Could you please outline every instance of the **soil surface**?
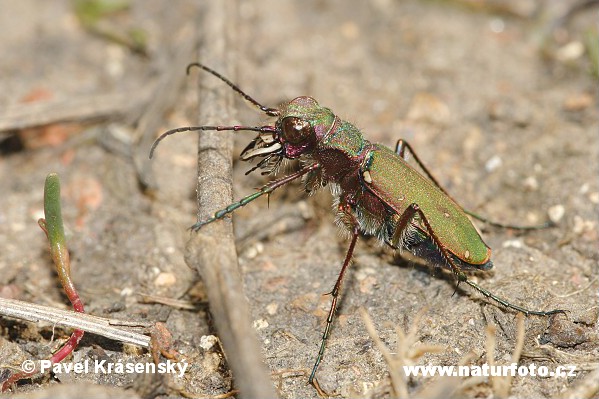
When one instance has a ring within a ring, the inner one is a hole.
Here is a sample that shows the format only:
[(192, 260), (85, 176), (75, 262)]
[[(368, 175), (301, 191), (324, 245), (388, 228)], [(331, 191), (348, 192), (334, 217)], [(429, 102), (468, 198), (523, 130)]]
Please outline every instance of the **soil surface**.
[[(544, 398), (570, 394), (598, 364), (598, 257), (599, 154), (597, 112), (596, 8), (574, 9), (576, 2), (494, 1), (266, 1), (239, 1), (227, 9), (225, 24), (236, 40), (222, 44), (235, 61), (230, 78), (259, 102), (272, 107), (300, 95), (309, 95), (361, 129), (367, 139), (393, 148), (400, 137), (408, 141), (437, 180), (463, 207), (504, 224), (535, 225), (553, 218), (557, 227), (525, 232), (474, 222), (493, 251), (493, 270), (469, 276), (501, 298), (534, 310), (566, 309), (567, 314), (525, 317), (520, 366), (576, 366), (574, 374), (563, 378), (516, 376), (509, 384), (512, 397)], [(164, 140), (147, 169), (147, 141), (174, 127), (208, 123), (259, 125), (271, 120), (239, 98), (234, 101), (235, 116), (215, 121), (197, 121), (198, 71), (185, 76), (184, 65), (217, 43), (203, 41), (202, 15), (207, 5), (194, 2), (131, 1), (121, 10), (97, 12), (76, 1), (24, 1), (3, 3), (0, 19), (2, 87), (0, 94), (0, 296), (64, 309), (68, 307), (36, 219), (43, 217), (43, 184), (47, 173), (58, 172), (62, 182), (62, 205), (72, 262), (72, 277), (90, 315), (147, 323), (164, 322), (173, 337), (173, 347), (190, 365), (184, 376), (146, 374), (48, 373), (19, 383), (12, 393), (80, 398), (82, 392), (109, 397), (213, 397), (240, 396), (218, 337), (201, 278), (185, 264), (184, 252), (195, 217), (196, 134), (183, 133)], [(410, 365), (451, 365), (509, 364), (516, 346), (517, 316), (463, 284), (457, 289), (451, 274), (404, 259), (370, 238), (360, 240), (344, 284), (338, 312), (318, 375), (322, 390), (343, 397), (393, 397), (397, 394), (390, 378), (400, 364), (387, 362), (367, 329), (360, 308), (371, 317), (381, 342)], [(318, 350), (330, 303), (330, 292), (350, 243), (336, 228), (329, 189), (308, 197), (295, 182), (235, 212), (233, 217), (240, 270), (262, 352), (280, 398), (318, 397), (307, 379)], [(70, 336), (67, 328), (0, 317), (0, 378), (5, 378), (26, 359), (45, 359)], [(437, 391), (461, 397), (501, 396), (498, 379), (419, 377), (407, 378), (409, 397), (434, 396)], [(152, 363), (149, 352), (87, 333), (69, 362), (91, 359)], [(236, 159), (234, 163), (234, 198), (240, 198), (269, 181), (257, 172), (244, 176), (251, 165)], [(238, 154), (255, 135), (250, 132), (236, 134), (235, 150)], [(193, 30), (191, 51), (182, 50), (187, 28)], [(162, 100), (160, 112), (148, 112), (150, 100)], [(222, 65), (226, 60), (201, 59), (208, 67)], [(488, 326), (495, 326), (494, 340), (487, 337)], [(174, 60), (183, 59), (183, 67), (173, 67)], [(151, 126), (149, 137), (139, 126)]]

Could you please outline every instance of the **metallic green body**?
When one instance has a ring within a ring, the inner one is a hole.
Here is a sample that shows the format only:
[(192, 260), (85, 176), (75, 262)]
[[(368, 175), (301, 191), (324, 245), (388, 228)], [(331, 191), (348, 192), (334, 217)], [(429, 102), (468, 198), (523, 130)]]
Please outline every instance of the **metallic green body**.
[(367, 158), (363, 171), (368, 171), (371, 182), (363, 181), (366, 187), (399, 215), (403, 214), (412, 203), (417, 204), (425, 215), (432, 229), (444, 248), (460, 259), (471, 264), (478, 265), (486, 263), (490, 258), (491, 250), (484, 242), (463, 209), (428, 179), (407, 164), (405, 160), (388, 148), (376, 143)]
[[(470, 266), (481, 266), (490, 267), (491, 250), (484, 242), (470, 220), (459, 205), (431, 181), (409, 165), (402, 157), (383, 145), (371, 143), (363, 137), (362, 132), (352, 124), (339, 118), (328, 108), (320, 106), (312, 97), (299, 97), (281, 106), (278, 125), (287, 118), (298, 118), (310, 124), (314, 135), (308, 135), (303, 143), (284, 143), (286, 158), (309, 158), (319, 162), (322, 170), (310, 173), (307, 180), (313, 185), (312, 181), (337, 184), (345, 199), (337, 197), (336, 202), (352, 202), (353, 212), (362, 232), (373, 234), (397, 247), (404, 247), (400, 240), (405, 232), (391, 231), (410, 205), (415, 204), (421, 209), (440, 245), (459, 260)], [(417, 215), (411, 225), (426, 235), (431, 234)], [(339, 220), (348, 220), (341, 211)], [(285, 130), (280, 141), (285, 142)], [(392, 210), (390, 217), (388, 209)], [(346, 224), (351, 229), (351, 223)]]
[[(364, 138), (360, 130), (350, 123), (342, 120), (326, 107), (321, 107), (315, 99), (306, 96), (298, 97), (276, 108), (265, 107), (217, 72), (199, 63), (192, 63), (187, 69), (193, 66), (203, 69), (220, 79), (267, 115), (278, 118), (274, 125), (254, 127), (246, 126), (201, 126), (173, 129), (161, 135), (150, 149), (150, 157), (159, 142), (169, 135), (184, 131), (253, 131), (259, 133), (240, 154), (243, 161), (261, 159), (246, 174), (258, 169), (264, 174), (275, 174), (284, 160), (298, 159), (302, 167), (298, 171), (271, 181), (257, 191), (215, 213), (213, 217), (192, 225), (195, 232), (205, 225), (220, 219), (260, 197), (270, 195), (275, 189), (303, 177), (305, 191), (310, 193), (329, 184), (333, 194), (338, 224), (349, 229), (351, 241), (337, 280), (330, 294), (332, 299), (319, 351), (308, 380), (323, 396), (327, 396), (320, 388), (316, 378), (316, 373), (323, 356), (335, 313), (344, 275), (350, 263), (360, 233), (373, 235), (397, 249), (404, 249), (435, 265), (451, 269), (458, 281), (469, 285), (481, 293), (504, 306), (526, 314), (547, 315), (565, 312), (563, 310), (539, 311), (531, 310), (512, 304), (469, 280), (462, 270), (468, 269), (489, 270), (492, 266), (490, 248), (486, 245), (462, 208), (440, 187), (407, 143), (402, 140), (398, 141), (396, 153), (381, 144), (373, 144)], [(421, 174), (404, 160), (403, 155), (407, 147), (428, 177)]]

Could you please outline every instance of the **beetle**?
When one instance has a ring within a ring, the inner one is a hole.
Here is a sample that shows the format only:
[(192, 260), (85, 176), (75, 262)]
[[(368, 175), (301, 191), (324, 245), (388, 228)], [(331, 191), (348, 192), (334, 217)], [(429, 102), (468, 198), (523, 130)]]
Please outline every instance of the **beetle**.
[[(301, 178), (306, 192), (311, 193), (327, 185), (332, 193), (337, 224), (350, 235), (350, 243), (337, 279), (330, 293), (332, 299), (318, 353), (308, 381), (322, 393), (315, 375), (322, 359), (336, 310), (343, 279), (352, 258), (356, 243), (360, 234), (374, 236), (394, 249), (406, 250), (430, 263), (450, 269), (459, 284), (465, 283), (489, 298), (506, 307), (528, 315), (546, 316), (565, 312), (559, 309), (544, 311), (526, 309), (497, 296), (467, 278), (464, 270), (488, 270), (492, 268), (491, 251), (469, 219), (468, 215), (496, 226), (523, 229), (536, 229), (548, 227), (548, 223), (537, 226), (511, 226), (492, 222), (474, 213), (465, 210), (446, 192), (423, 164), (409, 143), (400, 139), (394, 151), (384, 145), (372, 143), (364, 138), (361, 131), (349, 122), (343, 120), (330, 109), (322, 106), (312, 97), (300, 96), (275, 108), (266, 107), (241, 90), (238, 86), (214, 70), (200, 63), (192, 63), (187, 68), (197, 67), (215, 76), (268, 116), (277, 118), (273, 125), (257, 126), (191, 126), (172, 129), (159, 136), (150, 149), (150, 159), (161, 140), (173, 134), (187, 131), (251, 131), (259, 133), (244, 149), (240, 156), (243, 161), (260, 159), (245, 175), (259, 169), (264, 174), (276, 174), (283, 161), (299, 160), (301, 166), (299, 170), (269, 182), (253, 193), (216, 212), (211, 218), (195, 223), (190, 229), (197, 231), (205, 225), (218, 220), (264, 195), (269, 196), (275, 189)], [(425, 174), (420, 173), (406, 161), (409, 153)]]

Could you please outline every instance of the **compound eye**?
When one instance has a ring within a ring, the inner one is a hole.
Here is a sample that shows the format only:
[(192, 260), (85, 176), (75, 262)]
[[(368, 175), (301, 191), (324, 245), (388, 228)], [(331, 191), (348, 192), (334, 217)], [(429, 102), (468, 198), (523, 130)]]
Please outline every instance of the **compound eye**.
[(284, 140), (292, 144), (298, 144), (304, 141), (310, 137), (312, 130), (310, 123), (306, 121), (296, 117), (288, 117), (282, 120), (282, 129)]

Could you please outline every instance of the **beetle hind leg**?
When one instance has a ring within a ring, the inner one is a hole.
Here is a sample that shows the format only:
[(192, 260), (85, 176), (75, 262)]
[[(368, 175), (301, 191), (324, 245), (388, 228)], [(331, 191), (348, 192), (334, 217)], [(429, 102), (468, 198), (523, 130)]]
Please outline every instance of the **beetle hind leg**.
[(452, 272), (456, 278), (458, 286), (462, 282), (467, 284), (486, 297), (494, 301), (507, 308), (521, 312), (527, 315), (531, 315), (546, 316), (559, 313), (565, 313), (565, 310), (556, 309), (548, 311), (531, 310), (512, 303), (494, 294), (488, 290), (480, 286), (476, 283), (468, 279), (466, 275), (460, 267), (456, 264), (448, 251), (439, 239), (427, 220), (426, 216), (416, 203), (412, 203), (400, 217), (393, 238), (394, 239), (402, 234), (401, 230), (406, 229), (417, 214), (420, 217), (420, 221), (432, 240), (436, 245)]
[[(555, 222), (549, 221), (536, 225), (516, 225), (500, 223), (489, 219), (474, 212), (464, 209), (464, 212), (470, 216), (480, 221), (495, 227), (518, 230), (537, 230), (549, 228), (555, 226)], [(395, 151), (401, 158), (406, 159), (406, 151), (411, 154), (417, 164), (431, 181), (444, 193), (449, 197), (453, 199), (449, 193), (444, 189), (432, 175), (414, 151), (410, 144), (402, 139), (399, 139), (396, 144)]]

